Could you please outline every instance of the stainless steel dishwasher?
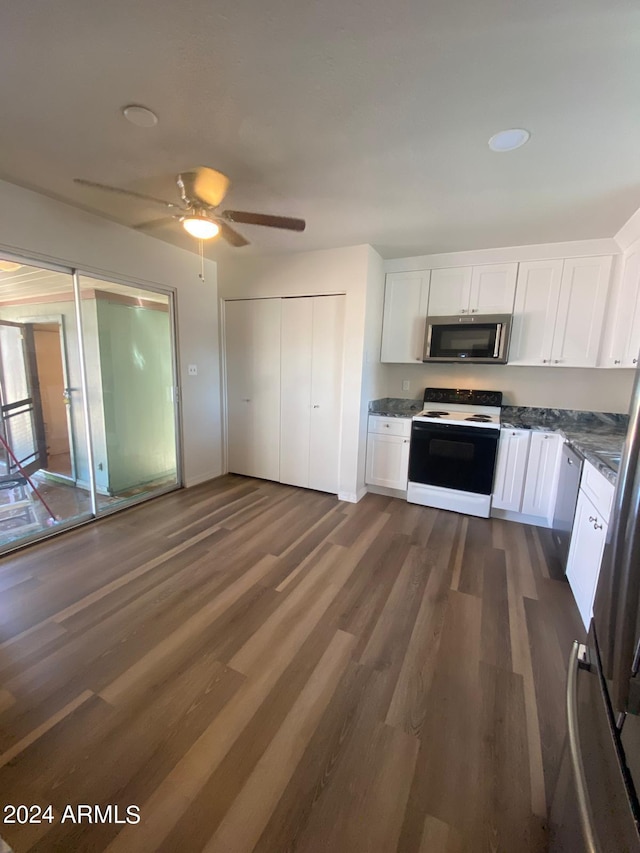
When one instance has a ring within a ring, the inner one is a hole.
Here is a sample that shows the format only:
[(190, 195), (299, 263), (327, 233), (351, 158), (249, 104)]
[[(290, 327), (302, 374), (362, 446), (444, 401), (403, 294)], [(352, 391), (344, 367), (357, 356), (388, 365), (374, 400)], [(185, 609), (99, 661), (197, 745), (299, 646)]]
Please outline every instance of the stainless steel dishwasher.
[(576, 506), (584, 457), (565, 443), (562, 449), (562, 456), (556, 503), (554, 513), (552, 534), (563, 569), (566, 570), (572, 528)]

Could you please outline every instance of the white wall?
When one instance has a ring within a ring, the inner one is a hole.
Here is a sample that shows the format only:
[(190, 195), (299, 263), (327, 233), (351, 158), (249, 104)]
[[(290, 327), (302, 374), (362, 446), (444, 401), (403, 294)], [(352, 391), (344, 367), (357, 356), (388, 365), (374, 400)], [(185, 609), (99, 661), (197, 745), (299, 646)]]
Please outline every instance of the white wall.
[[(205, 261), (205, 285), (198, 280), (199, 260), (197, 256), (125, 227), (0, 180), (0, 250), (40, 261), (72, 266), (94, 275), (137, 284), (157, 284), (175, 289), (177, 308), (179, 376), (181, 386), (184, 463), (184, 480), (188, 486), (216, 476), (222, 472), (220, 376), (218, 330), (217, 271), (215, 262)], [(190, 362), (198, 365), (198, 376), (187, 376), (187, 366)]]
[[(425, 365), (405, 365), (387, 364), (385, 372), (385, 392), (382, 397), (421, 398), (425, 387), (443, 387), (500, 390), (504, 395), (504, 405), (529, 406), (607, 412), (628, 413), (634, 370), (624, 369), (549, 368), (459, 364)], [(402, 391), (402, 380), (410, 380), (410, 391)]]
[[(379, 359), (379, 336), (381, 327), (381, 297), (383, 285), (383, 262), (369, 245), (264, 258), (240, 257), (221, 263), (219, 271), (219, 294), (221, 299), (299, 296), (338, 293), (346, 294), (340, 466), (340, 496), (348, 500), (355, 500), (364, 493), (364, 465), (366, 449), (366, 406), (369, 393), (377, 392), (380, 386), (377, 368), (363, 370), (366, 330), (370, 324), (372, 337), (376, 339), (371, 349)], [(369, 290), (379, 305), (367, 315), (367, 297)]]

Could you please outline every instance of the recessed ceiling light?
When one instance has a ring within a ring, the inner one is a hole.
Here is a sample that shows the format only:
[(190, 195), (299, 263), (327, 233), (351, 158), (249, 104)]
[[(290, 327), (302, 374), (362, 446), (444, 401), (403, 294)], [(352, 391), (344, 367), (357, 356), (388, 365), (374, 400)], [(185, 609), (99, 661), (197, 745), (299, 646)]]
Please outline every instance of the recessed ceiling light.
[(491, 149), (496, 152), (504, 152), (513, 150), (518, 148), (525, 144), (529, 140), (531, 135), (529, 131), (519, 128), (514, 128), (501, 131), (495, 134), (489, 139), (488, 144)]
[(21, 264), (14, 262), (4, 260), (0, 260), (0, 271), (5, 272), (12, 272), (17, 270), (21, 268)]
[(158, 117), (152, 111), (145, 107), (140, 105), (128, 105), (122, 108), (122, 112), (126, 119), (133, 124), (139, 127), (154, 127), (158, 122)]

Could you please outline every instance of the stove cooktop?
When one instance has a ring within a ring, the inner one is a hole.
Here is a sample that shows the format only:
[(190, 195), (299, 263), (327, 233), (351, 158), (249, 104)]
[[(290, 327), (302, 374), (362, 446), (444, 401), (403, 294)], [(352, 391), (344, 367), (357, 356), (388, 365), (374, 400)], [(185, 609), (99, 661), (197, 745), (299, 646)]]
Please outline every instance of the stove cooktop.
[(453, 389), (442, 389), (426, 388), (424, 394), (424, 409), (414, 417), (414, 420), (487, 428), (499, 428), (502, 397), (502, 392)]

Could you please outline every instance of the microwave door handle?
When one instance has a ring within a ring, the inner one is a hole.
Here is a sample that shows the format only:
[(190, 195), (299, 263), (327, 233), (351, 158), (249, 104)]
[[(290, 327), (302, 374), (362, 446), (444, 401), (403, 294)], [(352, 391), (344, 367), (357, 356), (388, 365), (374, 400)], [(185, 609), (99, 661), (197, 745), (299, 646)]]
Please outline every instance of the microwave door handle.
[(433, 327), (432, 324), (427, 324), (427, 332), (424, 350), (424, 358), (428, 358), (431, 354), (432, 332)]
[(501, 344), (503, 325), (501, 322), (496, 325), (496, 333), (493, 357), (497, 358), (499, 354)]

